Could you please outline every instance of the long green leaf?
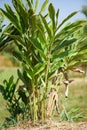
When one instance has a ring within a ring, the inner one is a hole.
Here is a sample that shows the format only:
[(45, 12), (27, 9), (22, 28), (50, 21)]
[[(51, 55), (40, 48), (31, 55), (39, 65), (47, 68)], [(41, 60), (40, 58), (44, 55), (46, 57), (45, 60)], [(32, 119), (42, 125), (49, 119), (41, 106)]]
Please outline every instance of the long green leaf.
[(16, 17), (16, 16), (13, 15), (15, 14), (11, 15), (7, 12), (2, 9), (0, 9), (5, 16), (10, 20), (19, 32), (21, 33), (21, 29), (20, 26), (19, 26), (17, 21), (18, 21)]
[(51, 39), (52, 37), (51, 31), (45, 18), (41, 15), (40, 15), (42, 20), (47, 33), (48, 33), (49, 38)]
[(39, 4), (39, 0), (36, 0), (35, 7), (35, 13), (37, 11)]
[(59, 13), (60, 10), (58, 8), (56, 15), (56, 27), (58, 25), (58, 21)]
[(61, 58), (59, 61), (55, 62), (54, 63), (51, 67), (51, 73), (56, 71), (57, 70), (63, 67), (64, 67), (64, 62), (61, 61)]
[(24, 67), (23, 65), (25, 72), (26, 70), (27, 76), (30, 77), (28, 78), (32, 80), (34, 76), (34, 75), (33, 71), (27, 68), (25, 64)]
[(49, 0), (45, 0), (45, 1), (42, 6), (40, 11), (40, 15), (41, 14), (45, 11), (48, 4)]
[(39, 32), (41, 35), (45, 43), (46, 43), (45, 31), (44, 33), (43, 31), (39, 25), (36, 25), (36, 26), (39, 31)]
[(55, 47), (52, 51), (52, 53), (59, 50), (60, 49), (61, 49), (70, 45), (77, 41), (77, 39), (75, 38), (72, 39), (63, 41), (63, 43)]
[(75, 49), (72, 50), (67, 50), (58, 54), (59, 55), (54, 55), (52, 59), (60, 59), (58, 60), (63, 59), (66, 57), (70, 57), (69, 58), (73, 56), (77, 55), (78, 51), (77, 53)]
[(39, 74), (45, 69), (45, 65), (40, 63), (37, 63), (34, 67), (34, 75), (38, 75)]
[(55, 25), (56, 27), (55, 18), (55, 10), (52, 4), (53, 3), (51, 3), (48, 8), (50, 19), (52, 20), (53, 32), (54, 34), (55, 30)]
[(23, 62), (23, 60), (20, 53), (16, 51), (13, 51), (12, 53), (14, 57), (18, 59), (19, 61)]
[(23, 45), (26, 50), (26, 45), (24, 41), (23, 41), (19, 35), (11, 35), (7, 33), (4, 34), (12, 38), (16, 41), (16, 40), (21, 44), (19, 45)]
[(85, 57), (87, 57), (87, 47), (86, 45), (86, 49), (82, 50), (78, 52), (77, 53), (77, 54), (72, 56), (69, 61), (71, 62), (75, 60), (80, 60), (84, 58)]
[(32, 50), (33, 55), (36, 60), (37, 61), (43, 63), (43, 60), (41, 59), (43, 59), (38, 52), (38, 54), (34, 51), (36, 50)]
[(26, 0), (27, 3), (30, 9), (32, 9), (32, 2), (31, 4), (30, 0)]
[(23, 80), (21, 81), (24, 82), (26, 85), (26, 81), (25, 78), (23, 76), (22, 72), (18, 69), (17, 72), (19, 79)]
[[(25, 8), (23, 3), (21, 2), (23, 1), (14, 0), (13, 4), (15, 9), (17, 13), (16, 16), (17, 16), (19, 21), (18, 21), (21, 26), (23, 34), (25, 32), (28, 27), (28, 12), (26, 8)], [(26, 17), (25, 18), (25, 16), (26, 16)]]
[(83, 59), (79, 58), (79, 60), (73, 60), (69, 62), (66, 69), (68, 70), (73, 68), (74, 67), (82, 64), (87, 63), (87, 57), (86, 59), (82, 58)]
[(43, 58), (46, 58), (46, 55), (45, 57), (44, 52), (42, 48), (40, 42), (39, 44), (38, 40), (30, 37), (29, 40), (32, 45), (42, 54)]
[(66, 17), (58, 27), (57, 30), (66, 22), (76, 14), (79, 12), (77, 11), (76, 11), (72, 13)]
[(62, 30), (58, 33), (55, 35), (55, 39), (59, 38), (68, 37), (72, 35), (74, 34), (72, 33), (75, 33), (83, 26), (79, 25), (75, 27), (72, 27), (72, 26), (67, 29)]
[(63, 31), (69, 30), (78, 26), (84, 27), (83, 26), (87, 21), (85, 20), (78, 20), (80, 21), (76, 21), (65, 26), (62, 30)]
[(41, 51), (43, 51), (43, 50), (40, 43), (39, 44), (38, 40), (30, 37), (29, 38), (30, 43), (32, 43), (32, 45), (36, 48)]

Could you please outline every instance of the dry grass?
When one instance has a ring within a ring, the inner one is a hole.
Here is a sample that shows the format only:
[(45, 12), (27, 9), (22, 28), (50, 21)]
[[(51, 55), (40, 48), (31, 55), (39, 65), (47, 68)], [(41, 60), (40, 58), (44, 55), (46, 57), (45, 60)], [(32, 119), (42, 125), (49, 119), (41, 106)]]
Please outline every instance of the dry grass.
[(55, 122), (51, 120), (47, 120), (44, 124), (38, 123), (34, 125), (33, 125), (29, 122), (24, 122), (21, 124), (15, 127), (11, 127), (7, 129), (2, 129), (5, 130), (87, 130), (87, 122), (74, 123), (64, 122), (56, 122), (58, 121)]

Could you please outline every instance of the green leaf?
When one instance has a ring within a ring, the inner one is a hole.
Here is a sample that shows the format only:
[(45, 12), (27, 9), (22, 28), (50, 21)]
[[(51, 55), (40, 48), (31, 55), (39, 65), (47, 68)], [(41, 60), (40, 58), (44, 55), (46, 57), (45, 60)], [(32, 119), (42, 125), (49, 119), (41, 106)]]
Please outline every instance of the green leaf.
[(35, 13), (37, 11), (39, 4), (39, 0), (36, 0), (35, 7)]
[(23, 66), (25, 71), (26, 71), (28, 77), (31, 81), (34, 77), (34, 75), (33, 71), (27, 68), (25, 64), (24, 66)]
[(36, 25), (36, 26), (39, 31), (39, 32), (41, 35), (44, 41), (45, 43), (46, 41), (45, 32), (43, 32), (42, 28), (38, 25)]
[(23, 60), (21, 56), (21, 53), (16, 51), (12, 51), (14, 52), (12, 53), (14, 57), (18, 59), (19, 61), (23, 62)]
[(52, 20), (53, 32), (54, 34), (55, 30), (55, 10), (52, 4), (50, 4), (48, 8), (50, 19)]
[(63, 41), (60, 45), (56, 46), (52, 51), (53, 54), (54, 52), (59, 50), (72, 44), (78, 40), (75, 38), (72, 39)]
[(59, 88), (55, 85), (52, 84), (50, 85), (49, 86), (50, 89), (54, 89), (57, 90)]
[(48, 25), (49, 25), (46, 20), (42, 15), (40, 15), (43, 22), (45, 28), (47, 32), (50, 39), (52, 38), (51, 30), (50, 29)]
[(76, 21), (72, 23), (66, 25), (62, 30), (63, 31), (71, 30), (72, 29), (78, 27), (76, 26), (83, 27), (83, 24), (87, 23), (86, 22), (86, 20), (78, 20), (80, 21)]
[(22, 40), (24, 39), (20, 39), (22, 38), (18, 35), (10, 35), (9, 33), (5, 33), (5, 35), (6, 35), (14, 39), (14, 40), (19, 42), (21, 46), (22, 45), (26, 50), (26, 45), (24, 41)]
[(74, 61), (76, 60), (74, 60), (69, 63), (66, 69), (68, 70), (73, 68), (74, 67), (78, 65), (80, 65), (84, 63), (87, 63), (87, 58), (86, 60), (82, 59), (78, 60)]
[(32, 6), (34, 4), (34, 0), (31, 0)]
[(22, 72), (18, 69), (17, 72), (19, 79), (21, 79), (24, 84), (26, 84), (26, 80), (23, 76)]
[(61, 62), (61, 58), (59, 61), (55, 62), (53, 62), (53, 65), (51, 67), (51, 73), (54, 72), (59, 69), (65, 66), (63, 65), (65, 64), (62, 60)]
[(56, 15), (56, 27), (58, 25), (58, 21), (59, 13), (60, 10), (58, 8)]
[[(22, 30), (22, 33), (26, 32), (26, 30), (28, 27), (28, 12), (23, 3), (21, 2), (23, 1), (19, 1), (15, 0), (13, 2), (13, 4), (17, 13), (16, 12), (16, 16), (17, 16), (19, 21), (18, 21), (21, 26)], [(25, 18), (25, 16), (26, 16), (26, 17)]]
[(36, 48), (41, 51), (43, 51), (43, 50), (40, 43), (39, 44), (38, 40), (31, 37), (29, 37), (29, 40), (32, 45)]
[(45, 65), (40, 63), (37, 63), (34, 67), (34, 75), (38, 75), (39, 74), (45, 69)]
[(32, 2), (31, 4), (30, 0), (26, 0), (27, 3), (30, 9), (32, 9)]
[(10, 15), (15, 16), (13, 15), (14, 13), (11, 8), (8, 4), (6, 4), (4, 5), (7, 11)]
[(79, 61), (84, 58), (87, 57), (87, 47), (86, 45), (86, 49), (79, 51), (77, 51), (77, 54), (72, 56), (69, 61), (71, 62), (76, 60), (76, 61), (80, 60)]
[(3, 95), (4, 91), (4, 86), (0, 84), (0, 91)]
[(70, 25), (69, 28), (64, 27), (66, 28), (64, 28), (59, 32), (55, 35), (55, 40), (58, 38), (65, 38), (71, 36), (79, 30), (79, 29), (83, 26), (79, 25), (75, 27), (72, 27), (72, 25)]
[(43, 59), (42, 61), (43, 58), (40, 56), (39, 52), (38, 55), (33, 49), (32, 51), (33, 55), (36, 60), (37, 61), (43, 63)]
[(80, 110), (80, 107), (76, 106), (72, 108), (68, 113), (70, 115), (73, 113), (78, 112), (76, 111)]
[(11, 76), (9, 80), (9, 84), (10, 86), (13, 82), (13, 76)]
[(14, 94), (14, 93), (18, 84), (19, 80), (19, 77), (14, 84), (14, 88), (13, 86), (12, 90), (13, 96)]
[(44, 13), (44, 11), (45, 11), (48, 4), (49, 0), (45, 0), (45, 1), (42, 6), (40, 12), (40, 14)]
[(78, 51), (77, 53), (76, 50), (67, 50), (63, 52), (62, 52), (57, 55), (54, 55), (52, 59), (55, 60), (56, 59), (60, 59), (58, 60), (63, 59), (66, 57), (70, 57), (69, 58), (73, 56), (77, 55)]
[(5, 11), (2, 9), (0, 9), (5, 16), (10, 20), (19, 32), (21, 33), (21, 29), (19, 23), (18, 24), (18, 20), (16, 16), (15, 14), (14, 16), (14, 11), (12, 14), (12, 11), (10, 15), (10, 13)]
[(45, 57), (44, 52), (41, 46), (41, 45), (38, 40), (31, 37), (29, 37), (29, 40), (32, 45), (42, 54), (43, 58), (47, 59), (46, 58), (46, 55)]
[(28, 58), (25, 57), (25, 60), (27, 64), (30, 68), (33, 72), (33, 70), (32, 61)]
[(76, 14), (79, 12), (77, 11), (76, 11), (72, 13), (66, 17), (58, 27), (57, 30), (66, 22)]

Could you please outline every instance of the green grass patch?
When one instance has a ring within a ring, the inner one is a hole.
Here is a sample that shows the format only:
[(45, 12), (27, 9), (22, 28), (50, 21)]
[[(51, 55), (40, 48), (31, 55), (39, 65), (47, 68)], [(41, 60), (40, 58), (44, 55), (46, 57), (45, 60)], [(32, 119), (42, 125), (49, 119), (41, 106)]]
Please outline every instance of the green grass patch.
[[(6, 80), (4, 79), (9, 80), (10, 76), (13, 75), (15, 80), (18, 78), (17, 75), (17, 68), (11, 68), (5, 67), (1, 67), (0, 70), (0, 84), (3, 84), (3, 81)], [(0, 125), (5, 119), (5, 118), (9, 116), (10, 115), (7, 109), (6, 102), (3, 98), (3, 97), (0, 92)]]
[(16, 81), (17, 77), (17, 68), (13, 68), (5, 67), (0, 67), (0, 84), (4, 83), (3, 82), (3, 80), (7, 79), (5, 80), (8, 80), (12, 74), (14, 77)]
[(7, 109), (6, 104), (7, 104), (5, 100), (3, 98), (1, 94), (0, 95), (0, 124), (4, 121), (6, 117), (10, 115), (10, 114)]

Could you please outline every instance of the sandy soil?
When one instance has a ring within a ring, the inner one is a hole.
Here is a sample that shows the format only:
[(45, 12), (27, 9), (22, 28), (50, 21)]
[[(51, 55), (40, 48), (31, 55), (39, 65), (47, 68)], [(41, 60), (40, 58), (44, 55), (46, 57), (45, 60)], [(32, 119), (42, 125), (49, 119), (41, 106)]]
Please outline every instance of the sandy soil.
[(14, 66), (13, 65), (11, 61), (7, 58), (4, 56), (0, 54), (0, 68), (1, 66), (8, 67), (9, 66), (10, 67)]

